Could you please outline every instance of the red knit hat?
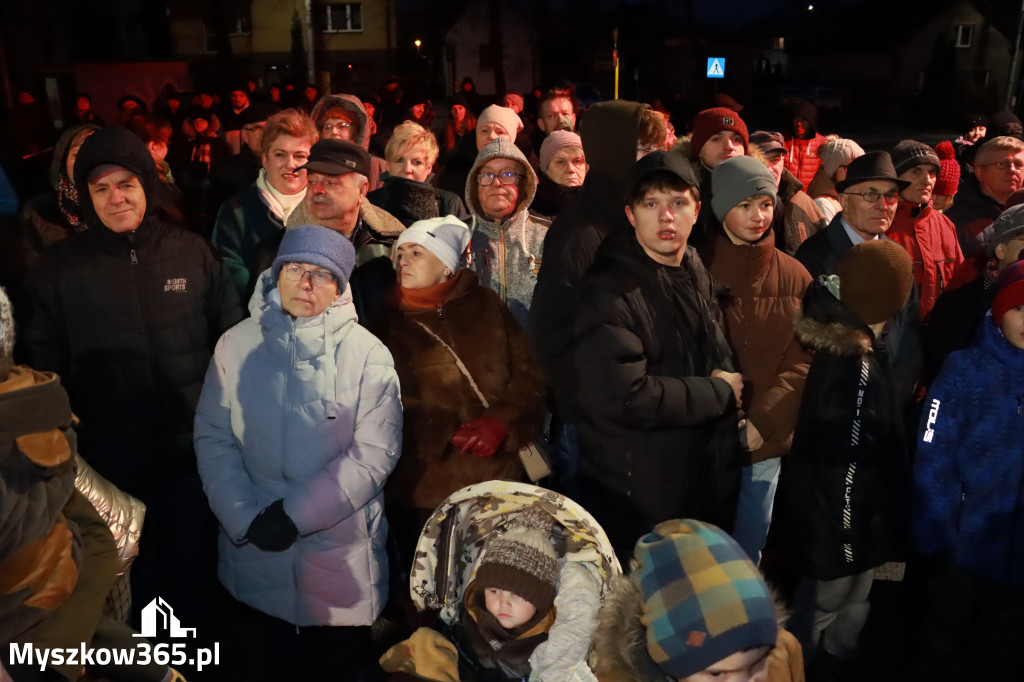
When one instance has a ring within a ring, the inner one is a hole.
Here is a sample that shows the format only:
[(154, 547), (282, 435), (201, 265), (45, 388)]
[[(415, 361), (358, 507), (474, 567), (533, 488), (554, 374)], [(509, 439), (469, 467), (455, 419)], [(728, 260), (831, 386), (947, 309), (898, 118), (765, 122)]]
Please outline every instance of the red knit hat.
[(691, 152), (694, 157), (698, 157), (702, 148), (710, 137), (723, 130), (727, 130), (738, 133), (742, 137), (745, 153), (748, 153), (749, 139), (748, 131), (745, 123), (740, 117), (737, 112), (725, 107), (717, 107), (702, 111), (694, 118), (693, 131), (691, 142)]
[(1001, 326), (1002, 319), (1006, 312), (1013, 308), (1024, 305), (1024, 261), (1019, 261), (1009, 266), (1001, 275), (998, 282), (998, 292), (992, 304), (992, 317), (996, 326)]
[(946, 140), (935, 146), (935, 150), (940, 160), (940, 171), (934, 189), (934, 194), (938, 196), (954, 196), (957, 192), (960, 176), (960, 166), (955, 157), (955, 151), (950, 141)]

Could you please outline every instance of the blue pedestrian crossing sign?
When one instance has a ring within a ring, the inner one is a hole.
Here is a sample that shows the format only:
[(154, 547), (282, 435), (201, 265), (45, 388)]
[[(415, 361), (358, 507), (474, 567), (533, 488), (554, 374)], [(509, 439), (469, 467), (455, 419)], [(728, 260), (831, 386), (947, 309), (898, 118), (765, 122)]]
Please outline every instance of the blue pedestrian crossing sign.
[(726, 58), (707, 58), (707, 78), (724, 78)]

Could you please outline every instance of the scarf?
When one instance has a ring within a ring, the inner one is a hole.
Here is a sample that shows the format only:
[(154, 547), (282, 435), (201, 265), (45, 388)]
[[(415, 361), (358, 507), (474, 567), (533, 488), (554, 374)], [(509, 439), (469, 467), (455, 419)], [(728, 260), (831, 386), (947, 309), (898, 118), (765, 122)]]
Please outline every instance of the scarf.
[(260, 168), (256, 183), (260, 193), (260, 198), (273, 214), (282, 224), (286, 222), (293, 210), (303, 201), (306, 194), (306, 188), (293, 195), (286, 195), (278, 191), (266, 180), (265, 169)]
[(465, 270), (456, 271), (456, 275), (434, 286), (417, 289), (410, 289), (402, 287), (400, 283), (396, 283), (396, 299), (401, 310), (422, 310), (440, 308), (446, 301)]
[(58, 208), (66, 223), (72, 230), (77, 232), (85, 230), (87, 226), (82, 216), (79, 202), (77, 189), (73, 182), (62, 175), (55, 186)]

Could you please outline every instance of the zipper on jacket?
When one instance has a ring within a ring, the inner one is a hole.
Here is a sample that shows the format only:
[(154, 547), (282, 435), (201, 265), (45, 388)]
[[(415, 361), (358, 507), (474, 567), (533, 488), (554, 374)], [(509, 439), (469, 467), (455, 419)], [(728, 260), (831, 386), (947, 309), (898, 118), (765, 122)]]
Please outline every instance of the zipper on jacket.
[(130, 248), (130, 256), (131, 264), (134, 265), (138, 265), (139, 263), (136, 252), (134, 248)]

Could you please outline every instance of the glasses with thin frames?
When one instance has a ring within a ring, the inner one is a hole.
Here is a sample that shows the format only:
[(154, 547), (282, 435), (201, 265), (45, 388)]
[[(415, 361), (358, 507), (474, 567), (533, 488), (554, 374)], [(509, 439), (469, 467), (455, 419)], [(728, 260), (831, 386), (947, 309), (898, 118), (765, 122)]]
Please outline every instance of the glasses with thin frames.
[(497, 181), (499, 185), (512, 185), (517, 183), (520, 179), (526, 177), (522, 174), (511, 171), (505, 171), (500, 173), (484, 172), (477, 173), (477, 184), (483, 186), (488, 186)]
[(351, 123), (344, 121), (333, 123), (326, 123), (322, 125), (322, 129), (327, 132), (339, 132), (343, 130), (351, 127)]
[(1015, 160), (1002, 159), (1002, 160), (987, 163), (977, 164), (978, 167), (990, 166), (994, 166), (1000, 170), (1003, 171), (1007, 170), (1011, 168), (1016, 171), (1020, 171), (1024, 170), (1024, 160), (1015, 159)]
[(898, 192), (882, 193), (876, 191), (856, 192), (845, 192), (843, 194), (860, 196), (865, 202), (872, 204), (876, 203), (881, 197), (886, 205), (893, 205), (897, 203), (900, 196)]
[(335, 281), (334, 275), (329, 272), (321, 270), (308, 270), (295, 263), (288, 263), (282, 269), (282, 275), (286, 280), (294, 282), (299, 282), (308, 274), (312, 286), (318, 288), (326, 287)]

